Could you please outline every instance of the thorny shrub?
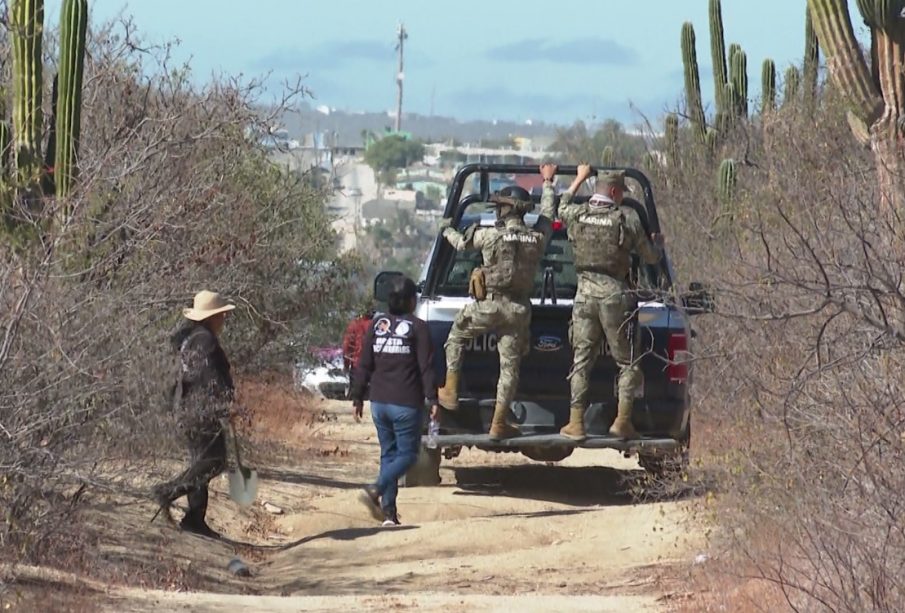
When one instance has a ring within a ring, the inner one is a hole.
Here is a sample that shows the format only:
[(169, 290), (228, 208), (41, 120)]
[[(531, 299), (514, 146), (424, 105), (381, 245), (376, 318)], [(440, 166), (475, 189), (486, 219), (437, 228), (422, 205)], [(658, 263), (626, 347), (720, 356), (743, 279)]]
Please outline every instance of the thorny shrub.
[[(149, 47), (138, 39), (130, 22), (117, 22), (92, 32), (86, 61), (79, 186), (69, 202), (74, 213), (64, 220), (59, 203), (47, 198), (39, 213), (14, 205), (5, 218), (20, 236), (36, 236), (19, 249), (0, 242), (0, 552), (4, 560), (51, 562), (58, 533), (72, 531), (86, 488), (147, 495), (149, 466), (156, 458), (180, 457), (185, 453), (163, 396), (171, 361), (165, 358), (169, 334), (195, 292), (204, 288), (220, 291), (239, 306), (228, 320), (224, 343), (237, 371), (287, 366), (310, 345), (334, 335), (347, 308), (347, 294), (358, 263), (337, 256), (336, 240), (323, 206), (325, 196), (302, 177), (276, 168), (249, 135), (269, 120), (258, 105), (260, 86), (219, 78), (199, 90), (186, 67), (171, 65), (168, 47)], [(296, 87), (274, 106), (274, 115), (287, 108), (304, 89)]]
[[(717, 314), (696, 320), (695, 421), (707, 424), (708, 441), (694, 440), (699, 462), (719, 477), (720, 486), (712, 508), (724, 545), (760, 577), (779, 587), (791, 607), (800, 610), (867, 611), (905, 611), (905, 406), (902, 373), (905, 366), (905, 298), (902, 275), (905, 263), (900, 221), (879, 211), (873, 157), (852, 138), (842, 106), (828, 89), (817, 109), (789, 106), (734, 127), (713, 158), (686, 133), (682, 135), (682, 162), (659, 170), (655, 182), (671, 253), (682, 277), (710, 283), (717, 297)], [(718, 202), (716, 190), (718, 161), (729, 156), (739, 161), (738, 194), (728, 209)]]

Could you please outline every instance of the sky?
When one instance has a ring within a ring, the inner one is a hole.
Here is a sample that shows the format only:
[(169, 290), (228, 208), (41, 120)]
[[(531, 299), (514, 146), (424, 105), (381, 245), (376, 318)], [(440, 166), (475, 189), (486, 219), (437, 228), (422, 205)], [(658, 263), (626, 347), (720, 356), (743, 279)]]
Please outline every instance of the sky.
[[(426, 2), (422, 0), (254, 0), (92, 0), (92, 22), (97, 24), (122, 14), (132, 15), (140, 33), (151, 44), (179, 39), (176, 59), (190, 61), (194, 77), (201, 83), (216, 73), (266, 78), (275, 92), (285, 80), (301, 75), (316, 99), (311, 103), (349, 111), (381, 111), (395, 108), (397, 63), (394, 47), (398, 22), (403, 22), (410, 35), (405, 45), (404, 111), (472, 119), (594, 123), (610, 117), (633, 125), (648, 117), (653, 120), (678, 104), (684, 90), (679, 34), (683, 21), (691, 21), (695, 27), (704, 103), (713, 103), (707, 0), (615, 0), (536, 2), (529, 0), (457, 0), (453, 2)], [(803, 57), (805, 0), (722, 0), (726, 44), (739, 43), (747, 53), (750, 97), (759, 90), (761, 64), (768, 56), (776, 62), (778, 75)], [(857, 19), (856, 30), (863, 38), (863, 27)]]

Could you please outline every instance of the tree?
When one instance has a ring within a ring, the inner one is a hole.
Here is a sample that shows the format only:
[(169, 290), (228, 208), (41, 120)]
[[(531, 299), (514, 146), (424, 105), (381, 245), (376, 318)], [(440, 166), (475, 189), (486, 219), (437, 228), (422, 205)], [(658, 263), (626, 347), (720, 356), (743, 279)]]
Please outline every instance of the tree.
[(608, 145), (613, 148), (613, 158), (615, 163), (619, 165), (634, 164), (640, 160), (646, 151), (646, 146), (642, 137), (627, 133), (620, 122), (611, 119), (605, 121), (591, 134), (586, 126), (582, 121), (578, 121), (570, 127), (558, 131), (556, 139), (552, 145), (552, 149), (561, 152), (565, 159), (576, 162), (587, 162), (593, 164), (600, 164), (603, 158), (604, 151)]
[(424, 146), (421, 142), (409, 140), (399, 135), (388, 135), (370, 146), (366, 151), (364, 157), (365, 162), (377, 173), (386, 173), (405, 168), (414, 162), (422, 160), (424, 153)]

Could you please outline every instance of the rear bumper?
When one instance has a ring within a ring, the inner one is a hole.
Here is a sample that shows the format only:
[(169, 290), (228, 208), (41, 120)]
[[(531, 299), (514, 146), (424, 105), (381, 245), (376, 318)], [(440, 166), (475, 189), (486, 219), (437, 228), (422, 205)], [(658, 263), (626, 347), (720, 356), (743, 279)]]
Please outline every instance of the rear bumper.
[[(682, 442), (672, 438), (652, 438), (645, 437), (635, 440), (625, 440), (607, 435), (590, 435), (584, 441), (578, 442), (558, 434), (531, 434), (499, 441), (491, 441), (488, 434), (445, 434), (437, 437), (438, 447), (475, 447), (482, 450), (493, 451), (518, 451), (525, 448), (574, 448), (613, 449), (624, 452), (641, 452), (654, 454), (671, 452), (681, 448)], [(421, 442), (426, 444), (428, 438), (424, 435)]]

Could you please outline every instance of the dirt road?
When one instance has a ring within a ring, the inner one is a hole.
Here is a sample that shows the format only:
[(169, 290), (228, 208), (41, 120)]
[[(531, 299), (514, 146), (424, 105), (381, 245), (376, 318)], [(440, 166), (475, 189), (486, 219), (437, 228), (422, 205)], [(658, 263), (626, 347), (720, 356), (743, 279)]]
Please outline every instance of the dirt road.
[[(174, 560), (173, 587), (187, 586), (202, 591), (149, 591), (131, 588), (105, 589), (105, 606), (110, 611), (270, 611), (423, 610), (616, 611), (661, 611), (684, 598), (683, 578), (705, 546), (703, 537), (688, 519), (688, 501), (637, 503), (627, 491), (640, 472), (635, 462), (611, 453), (580, 451), (558, 465), (544, 465), (513, 454), (496, 455), (466, 450), (456, 459), (443, 461), (440, 487), (401, 489), (399, 504), (402, 527), (378, 528), (357, 499), (359, 485), (375, 475), (379, 449), (370, 420), (355, 425), (345, 403), (325, 403), (326, 416), (337, 415), (318, 435), (311, 458), (303, 464), (264, 470), (260, 498), (277, 506), (283, 514), (270, 514), (261, 508), (239, 509), (227, 498), (225, 479), (217, 481), (211, 504), (211, 525), (236, 542), (224, 543), (187, 535), (159, 522), (148, 526), (149, 506), (138, 505), (128, 508), (125, 533), (105, 546), (108, 559)], [(227, 572), (227, 565), (236, 555), (250, 566), (252, 578), (238, 578)]]

